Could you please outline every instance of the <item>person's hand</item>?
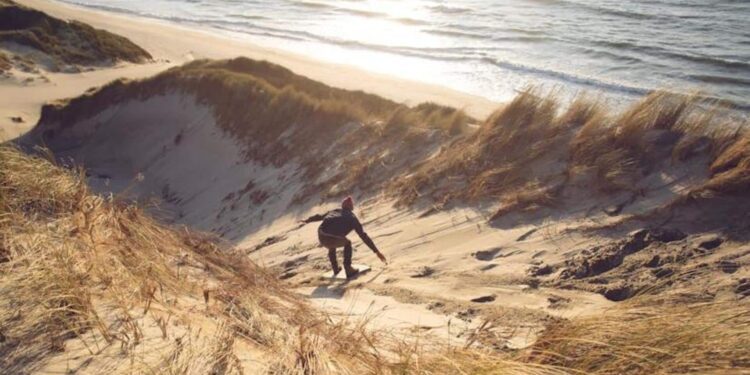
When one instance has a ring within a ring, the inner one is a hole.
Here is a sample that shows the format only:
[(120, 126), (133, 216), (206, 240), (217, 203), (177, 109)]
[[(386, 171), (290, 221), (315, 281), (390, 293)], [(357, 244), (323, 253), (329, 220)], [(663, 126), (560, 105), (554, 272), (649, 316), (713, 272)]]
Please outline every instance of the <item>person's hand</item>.
[(386, 257), (380, 252), (376, 252), (377, 257), (385, 264), (388, 264), (387, 261)]

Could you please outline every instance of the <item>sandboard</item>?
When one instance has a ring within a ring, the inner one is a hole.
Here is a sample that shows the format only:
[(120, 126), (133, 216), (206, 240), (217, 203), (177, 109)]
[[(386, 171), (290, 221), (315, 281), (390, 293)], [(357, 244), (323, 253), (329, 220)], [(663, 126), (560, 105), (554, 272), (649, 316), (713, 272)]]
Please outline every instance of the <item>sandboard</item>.
[[(329, 271), (325, 273), (326, 277), (336, 280), (347, 280), (345, 271), (342, 269), (334, 278), (333, 271)], [(352, 267), (359, 270), (359, 272), (355, 278), (355, 279), (361, 275), (366, 273), (370, 271), (371, 267), (367, 265), (361, 264), (352, 264)]]

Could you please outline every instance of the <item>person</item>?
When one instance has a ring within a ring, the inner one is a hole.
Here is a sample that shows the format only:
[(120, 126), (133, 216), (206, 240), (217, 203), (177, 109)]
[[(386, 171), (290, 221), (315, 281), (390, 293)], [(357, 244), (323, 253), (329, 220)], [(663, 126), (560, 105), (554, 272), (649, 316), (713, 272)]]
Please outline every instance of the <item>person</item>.
[(353, 212), (354, 206), (354, 201), (350, 196), (343, 200), (340, 210), (336, 209), (323, 214), (314, 215), (302, 221), (305, 224), (313, 222), (322, 221), (318, 229), (318, 236), (321, 245), (328, 249), (328, 257), (332, 267), (334, 276), (338, 274), (341, 270), (337, 262), (336, 249), (343, 247), (344, 270), (346, 274), (347, 279), (353, 279), (360, 271), (352, 267), (352, 243), (346, 236), (353, 230), (357, 233), (362, 240), (378, 257), (384, 263), (388, 263), (385, 257), (379, 250), (369, 236), (365, 233), (361, 224), (356, 216)]

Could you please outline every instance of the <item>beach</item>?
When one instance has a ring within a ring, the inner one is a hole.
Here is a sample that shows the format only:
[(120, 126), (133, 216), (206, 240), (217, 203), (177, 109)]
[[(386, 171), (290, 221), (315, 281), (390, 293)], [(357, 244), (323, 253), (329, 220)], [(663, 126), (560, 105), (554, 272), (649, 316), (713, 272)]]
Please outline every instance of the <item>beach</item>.
[[(303, 56), (257, 46), (252, 43), (213, 33), (172, 25), (162, 22), (114, 14), (50, 1), (25, 0), (18, 3), (44, 11), (55, 17), (80, 21), (127, 37), (151, 53), (155, 61), (145, 65), (128, 65), (110, 69), (100, 69), (92, 72), (47, 74), (51, 82), (41, 82), (28, 85), (0, 82), (0, 97), (4, 98), (0, 106), (0, 123), (4, 132), (3, 139), (12, 139), (30, 128), (38, 120), (40, 107), (47, 101), (77, 96), (94, 86), (99, 86), (118, 78), (138, 79), (150, 76), (167, 69), (197, 59), (207, 58), (216, 59), (242, 56), (270, 61), (284, 66), (300, 74), (336, 87), (354, 90), (363, 90), (400, 102), (411, 105), (429, 101), (464, 109), (477, 118), (483, 118), (496, 109), (497, 103), (484, 98), (463, 93), (447, 88), (370, 72), (351, 66), (326, 63)], [(14, 123), (9, 117), (23, 116), (24, 123)]]

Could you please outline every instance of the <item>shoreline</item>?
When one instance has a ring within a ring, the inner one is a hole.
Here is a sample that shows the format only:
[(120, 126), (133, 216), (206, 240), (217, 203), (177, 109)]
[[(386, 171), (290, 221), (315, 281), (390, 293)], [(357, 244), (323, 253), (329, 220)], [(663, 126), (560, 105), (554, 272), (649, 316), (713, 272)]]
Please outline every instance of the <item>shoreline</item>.
[[(335, 87), (352, 90), (361, 90), (412, 106), (427, 101), (462, 109), (481, 121), (501, 105), (486, 98), (465, 93), (446, 87), (404, 79), (342, 64), (333, 64), (290, 52), (263, 47), (252, 42), (204, 29), (195, 29), (156, 20), (95, 10), (79, 6), (46, 0), (18, 0), (19, 4), (37, 9), (57, 18), (80, 21), (126, 37), (149, 52), (154, 58), (154, 62), (141, 65), (125, 65), (80, 73), (44, 73), (51, 82), (26, 85), (0, 82), (0, 96), (11, 99), (0, 104), (0, 123), (3, 127), (0, 139), (12, 139), (35, 125), (42, 105), (47, 102), (80, 95), (93, 86), (99, 86), (118, 78), (143, 78), (196, 59), (221, 59), (243, 56), (260, 60), (266, 60), (283, 66), (299, 74)], [(24, 116), (24, 124), (12, 123), (9, 118), (18, 115)]]

